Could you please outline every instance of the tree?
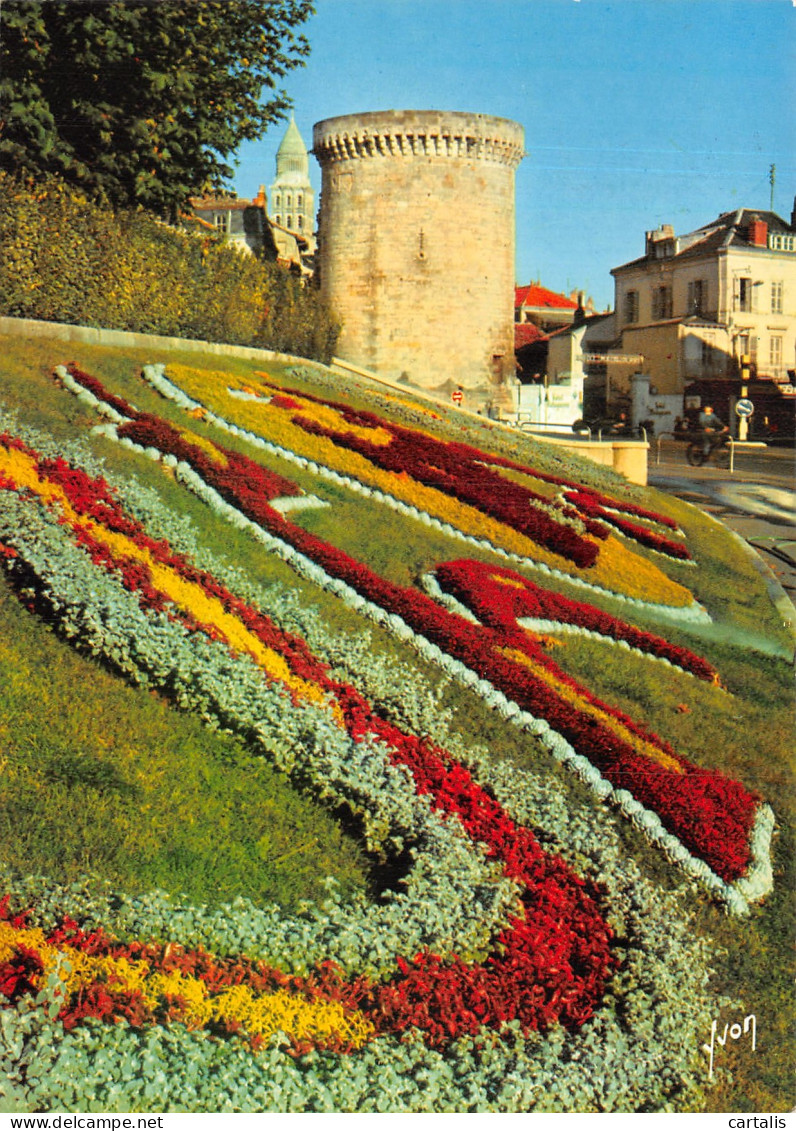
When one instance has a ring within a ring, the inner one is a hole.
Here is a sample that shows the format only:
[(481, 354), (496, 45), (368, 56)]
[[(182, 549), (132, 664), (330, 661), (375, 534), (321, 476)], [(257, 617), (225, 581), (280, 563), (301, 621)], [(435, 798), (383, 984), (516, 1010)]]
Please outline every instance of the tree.
[(296, 31), (314, 10), (309, 0), (0, 0), (0, 168), (31, 179), (49, 173), (114, 206), (142, 206), (169, 220), (175, 218), (190, 196), (227, 187), (233, 171), (228, 161), (242, 141), (261, 137), (271, 123), (283, 118), (291, 103), (276, 84), (309, 54), (307, 39)]

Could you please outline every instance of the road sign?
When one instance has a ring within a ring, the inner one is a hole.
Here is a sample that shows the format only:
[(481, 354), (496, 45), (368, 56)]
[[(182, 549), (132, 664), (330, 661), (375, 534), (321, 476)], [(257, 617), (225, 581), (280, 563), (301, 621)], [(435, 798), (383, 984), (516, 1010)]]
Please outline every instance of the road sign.
[(452, 394), (452, 398), (453, 402), (457, 405), (461, 405), (463, 398), (463, 394), (461, 389), (455, 389)]
[(735, 411), (738, 416), (743, 419), (751, 417), (754, 411), (754, 406), (751, 400), (747, 398), (740, 398), (735, 405)]
[(637, 354), (612, 354), (590, 353), (584, 353), (578, 356), (578, 360), (584, 363), (627, 364), (641, 365), (644, 361), (644, 356)]

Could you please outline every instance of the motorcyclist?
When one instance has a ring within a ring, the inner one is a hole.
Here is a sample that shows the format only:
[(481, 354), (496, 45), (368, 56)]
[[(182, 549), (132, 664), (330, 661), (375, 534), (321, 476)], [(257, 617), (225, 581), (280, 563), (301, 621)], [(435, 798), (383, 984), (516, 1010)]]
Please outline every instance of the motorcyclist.
[(729, 432), (729, 428), (715, 415), (712, 405), (705, 405), (698, 417), (698, 427), (703, 436), (703, 453), (707, 459), (713, 449), (723, 442), (721, 438)]

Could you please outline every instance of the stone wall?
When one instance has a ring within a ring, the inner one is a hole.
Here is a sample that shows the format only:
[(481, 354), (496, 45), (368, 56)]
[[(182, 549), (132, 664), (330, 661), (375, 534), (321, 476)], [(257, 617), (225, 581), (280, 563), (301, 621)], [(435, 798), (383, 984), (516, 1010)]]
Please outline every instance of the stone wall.
[(483, 115), (426, 111), (388, 111), (332, 118), (314, 125), (314, 151), (323, 173), (319, 219), (319, 270), (322, 290), (344, 325), (337, 349), (340, 356), (387, 378), (441, 391), (462, 385), (470, 403), (490, 399), (515, 374), (513, 313), (515, 237), (515, 170), (523, 154), (523, 130), (515, 122)]

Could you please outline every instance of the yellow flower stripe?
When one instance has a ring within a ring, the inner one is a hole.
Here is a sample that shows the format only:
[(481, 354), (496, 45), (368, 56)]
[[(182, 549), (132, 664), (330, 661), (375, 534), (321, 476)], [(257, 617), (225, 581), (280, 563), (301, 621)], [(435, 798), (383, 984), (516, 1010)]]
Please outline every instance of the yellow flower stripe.
[(517, 579), (511, 578), (501, 574), (494, 574), (490, 576), (489, 580), (507, 587), (522, 590), (526, 589), (526, 585), (521, 581)]
[(541, 479), (528, 472), (523, 472), (516, 469), (495, 465), (494, 470), (497, 474), (509, 481), (517, 484), (544, 496), (552, 502), (557, 498), (561, 490), (561, 485)]
[[(105, 545), (116, 558), (132, 558), (142, 562), (148, 567), (154, 586), (179, 608), (189, 613), (203, 626), (211, 626), (221, 635), (232, 650), (248, 654), (269, 678), (285, 685), (301, 699), (320, 705), (328, 705), (326, 692), (315, 684), (296, 676), (282, 656), (267, 646), (233, 614), (226, 611), (220, 600), (208, 594), (197, 584), (184, 579), (172, 568), (154, 559), (149, 550), (138, 545), (124, 534), (108, 530), (96, 522), (77, 513), (59, 486), (39, 475), (34, 457), (24, 452), (0, 446), (0, 472), (6, 471), (17, 484), (28, 488), (50, 504), (56, 504), (71, 525), (84, 530), (94, 539)], [(332, 704), (331, 709), (337, 723), (343, 725), (342, 711), (338, 704)]]
[[(301, 414), (315, 420), (320, 424), (343, 434), (347, 433), (358, 436), (379, 446), (388, 446), (393, 440), (392, 433), (387, 429), (353, 424), (345, 420), (338, 410), (328, 405), (323, 405), (304, 397), (298, 392), (285, 393), (277, 383), (266, 381), (262, 388), (262, 393), (269, 395), (274, 394), (288, 396), (299, 404)], [(419, 428), (415, 425), (413, 431), (440, 444), (448, 445), (451, 441), (432, 432)], [(295, 409), (283, 409), (287, 412), (295, 412)]]
[[(239, 401), (218, 394), (229, 385), (229, 378), (217, 373), (199, 371), (176, 365), (169, 367), (168, 376), (189, 395), (204, 402), (219, 415), (303, 457), (325, 465), (414, 506), (465, 534), (486, 540), (507, 551), (543, 564), (599, 587), (635, 599), (677, 607), (687, 607), (693, 603), (693, 596), (687, 588), (671, 579), (653, 562), (637, 554), (612, 534), (599, 543), (599, 557), (590, 569), (580, 569), (571, 562), (475, 508), (419, 483), (404, 473), (391, 473), (376, 467), (360, 454), (340, 448), (325, 437), (311, 436), (290, 421), (288, 412), (265, 402)], [(259, 391), (268, 391), (264, 382)]]
[(437, 410), (424, 406), (419, 403), (410, 402), (398, 396), (388, 394), (383, 392), (364, 389), (360, 391), (370, 398), (380, 401), (397, 404), (414, 412), (436, 419), (442, 419), (443, 414), (441, 410)]
[(10, 960), (19, 946), (28, 946), (38, 953), (44, 965), (43, 982), (55, 966), (58, 958), (66, 959), (70, 968), (63, 977), (67, 993), (71, 996), (94, 983), (100, 983), (110, 991), (140, 994), (144, 1005), (153, 1012), (176, 998), (180, 999), (179, 1020), (191, 1029), (203, 1028), (212, 1023), (238, 1023), (249, 1037), (260, 1036), (266, 1039), (276, 1032), (283, 1032), (290, 1040), (317, 1043), (343, 1042), (359, 1049), (374, 1034), (374, 1027), (360, 1011), (348, 1009), (340, 1002), (304, 999), (300, 994), (284, 989), (258, 994), (246, 985), (233, 986), (212, 994), (202, 979), (176, 971), (166, 972), (152, 969), (149, 961), (107, 956), (94, 956), (67, 945), (57, 947), (47, 943), (42, 928), (19, 929), (0, 921), (0, 962)]
[(303, 398), (292, 392), (289, 397), (298, 403), (300, 409), (280, 410), (293, 412), (300, 411), (301, 415), (313, 421), (321, 426), (342, 434), (349, 434), (377, 446), (387, 447), (392, 443), (393, 438), (390, 432), (383, 428), (358, 425), (346, 421), (336, 409)]
[(219, 466), (224, 467), (228, 466), (228, 460), (226, 456), (211, 440), (188, 429), (176, 425), (172, 425), (182, 438), (188, 442), (198, 447), (203, 451)]
[(680, 762), (652, 743), (643, 739), (625, 726), (622, 722), (593, 703), (584, 695), (568, 684), (542, 664), (535, 661), (521, 650), (512, 648), (499, 648), (498, 653), (530, 670), (535, 677), (539, 679), (574, 707), (596, 719), (624, 742), (630, 746), (639, 754), (649, 758), (667, 770), (682, 775), (685, 771)]
[[(337, 409), (302, 396), (299, 391), (284, 392), (278, 384), (271, 381), (266, 373), (259, 373), (259, 387), (253, 388), (246, 384), (240, 385), (241, 391), (269, 397), (275, 394), (288, 397), (298, 405), (298, 409), (280, 410), (293, 412), (300, 411), (303, 416), (314, 421), (321, 426), (345, 434), (349, 434), (378, 446), (388, 446), (393, 438), (390, 432), (384, 428), (353, 424), (345, 419)], [(230, 388), (228, 381), (223, 388)], [(173, 367), (183, 372), (182, 367)]]
[(29, 490), (39, 495), (47, 503), (64, 496), (61, 490), (56, 484), (40, 478), (35, 461), (28, 453), (14, 448), (7, 448), (0, 443), (0, 474), (4, 473), (20, 488)]

